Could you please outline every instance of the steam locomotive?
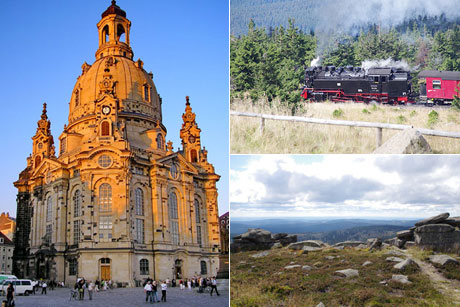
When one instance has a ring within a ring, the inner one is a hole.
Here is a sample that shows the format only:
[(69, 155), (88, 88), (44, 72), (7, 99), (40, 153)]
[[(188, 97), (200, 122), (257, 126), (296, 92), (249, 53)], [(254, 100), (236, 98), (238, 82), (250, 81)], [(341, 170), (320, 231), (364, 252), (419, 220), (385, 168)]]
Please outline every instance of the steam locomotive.
[(331, 66), (318, 66), (307, 68), (305, 74), (305, 86), (302, 92), (302, 97), (311, 101), (321, 101), (328, 100), (336, 102), (346, 102), (351, 101), (368, 103), (373, 102), (395, 104), (411, 103), (415, 102), (411, 89), (412, 78), (410, 72), (395, 68), (371, 68), (367, 70), (358, 67), (348, 66), (344, 68)]

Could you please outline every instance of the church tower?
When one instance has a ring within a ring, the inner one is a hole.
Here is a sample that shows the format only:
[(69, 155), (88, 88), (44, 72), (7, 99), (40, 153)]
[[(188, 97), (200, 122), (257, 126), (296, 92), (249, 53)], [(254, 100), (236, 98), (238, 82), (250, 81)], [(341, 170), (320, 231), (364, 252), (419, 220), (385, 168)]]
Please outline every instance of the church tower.
[(195, 121), (196, 114), (192, 112), (189, 100), (189, 96), (186, 96), (186, 104), (185, 113), (182, 115), (183, 121), (182, 127), (180, 131), (180, 137), (182, 141), (183, 149), (184, 154), (188, 162), (196, 163), (200, 161), (201, 148), (200, 133), (201, 131)]
[(51, 122), (48, 120), (46, 107), (46, 103), (44, 103), (41, 118), (37, 123), (37, 129), (36, 134), (32, 137), (33, 143), (33, 152), (32, 154), (33, 168), (36, 169), (44, 158), (55, 158), (55, 150), (53, 137), (51, 134)]
[(22, 231), (15, 242), (18, 252), (14, 257), (14, 273), (19, 277), (39, 278), (61, 280), (72, 285), (78, 276), (91, 280), (111, 280), (134, 286), (136, 281), (151, 277), (155, 279), (190, 278), (194, 276), (215, 276), (219, 268), (219, 232), (216, 183), (219, 179), (212, 164), (207, 161), (207, 151), (201, 147), (200, 133), (187, 96), (181, 132), (182, 150), (174, 152), (171, 142), (165, 144), (167, 129), (162, 122), (162, 101), (155, 86), (152, 73), (146, 71), (142, 59), (134, 60), (130, 42), (130, 23), (125, 12), (113, 0), (97, 25), (99, 44), (93, 64), (84, 63), (70, 97), (68, 122), (59, 137), (59, 152), (56, 156), (45, 104), (33, 142), (33, 150), (26, 167), (14, 184), (18, 189), (18, 229)]

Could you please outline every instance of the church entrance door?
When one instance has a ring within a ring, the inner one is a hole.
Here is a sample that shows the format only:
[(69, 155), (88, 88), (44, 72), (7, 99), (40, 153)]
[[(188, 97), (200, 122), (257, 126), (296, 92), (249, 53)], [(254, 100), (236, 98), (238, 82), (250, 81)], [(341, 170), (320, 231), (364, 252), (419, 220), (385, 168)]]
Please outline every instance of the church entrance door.
[(176, 279), (181, 279), (182, 277), (182, 260), (178, 259), (175, 262), (175, 273), (174, 275)]
[(100, 276), (102, 280), (111, 280), (111, 260), (108, 258), (101, 258), (100, 261)]
[(101, 279), (104, 280), (110, 280), (111, 278), (110, 270), (110, 266), (105, 265), (101, 265)]

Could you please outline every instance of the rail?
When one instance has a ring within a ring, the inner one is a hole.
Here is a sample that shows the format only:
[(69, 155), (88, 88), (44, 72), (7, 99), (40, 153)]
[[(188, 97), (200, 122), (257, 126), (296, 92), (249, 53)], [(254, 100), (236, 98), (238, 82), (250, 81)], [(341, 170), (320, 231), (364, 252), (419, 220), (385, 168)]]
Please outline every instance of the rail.
[[(355, 127), (376, 128), (376, 141), (377, 147), (382, 146), (382, 130), (384, 129), (403, 130), (414, 127), (409, 125), (393, 124), (370, 122), (353, 121), (310, 118), (295, 116), (288, 116), (264, 114), (243, 112), (230, 111), (230, 116), (238, 116), (260, 118), (260, 133), (263, 134), (265, 127), (265, 119), (274, 120), (278, 120), (296, 122), (300, 122), (316, 124), (334, 125)], [(420, 128), (414, 128), (424, 135), (453, 138), (460, 138), (460, 132), (453, 132)]]

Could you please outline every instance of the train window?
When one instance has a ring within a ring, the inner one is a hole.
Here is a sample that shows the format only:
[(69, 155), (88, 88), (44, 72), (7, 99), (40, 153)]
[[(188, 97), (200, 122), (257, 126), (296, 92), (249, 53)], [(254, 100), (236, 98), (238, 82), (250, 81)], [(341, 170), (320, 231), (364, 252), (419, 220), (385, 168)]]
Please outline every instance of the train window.
[(382, 76), (381, 79), (382, 82), (386, 82), (386, 77), (384, 76)]
[(433, 79), (432, 84), (433, 89), (441, 89), (441, 81), (439, 80), (434, 80)]
[(379, 77), (378, 76), (374, 76), (374, 82), (379, 82)]

